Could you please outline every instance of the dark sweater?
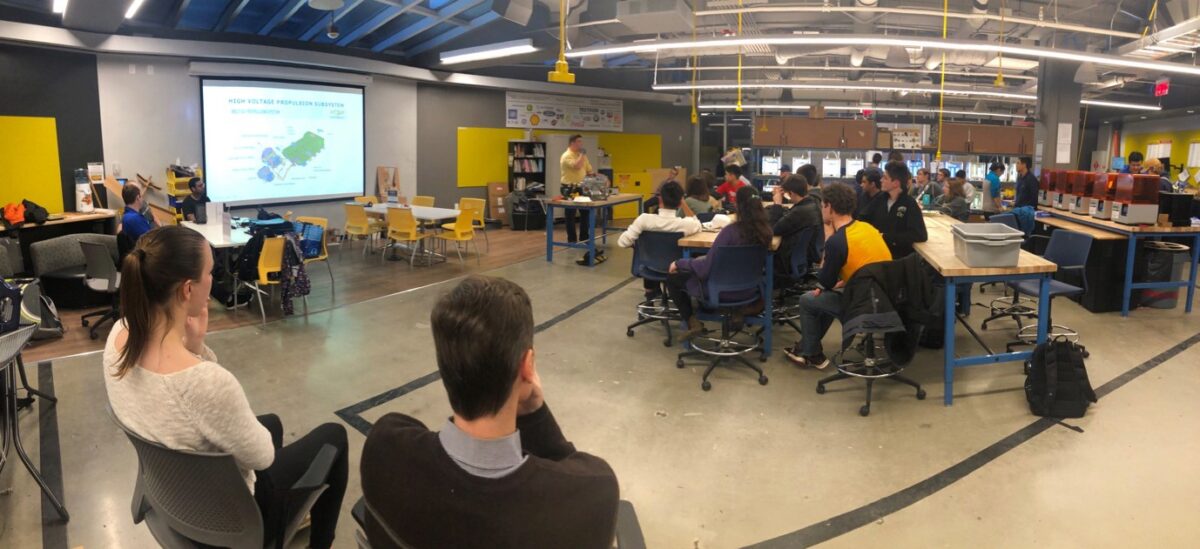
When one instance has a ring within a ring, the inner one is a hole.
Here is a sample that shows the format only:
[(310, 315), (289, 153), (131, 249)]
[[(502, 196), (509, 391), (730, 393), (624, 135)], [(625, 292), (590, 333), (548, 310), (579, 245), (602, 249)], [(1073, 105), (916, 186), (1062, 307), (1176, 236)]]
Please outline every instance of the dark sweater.
[(823, 225), (821, 207), (817, 199), (806, 196), (804, 200), (788, 209), (777, 205), (770, 206), (767, 211), (774, 235), (781, 237), (781, 244), (774, 264), (776, 274), (790, 275), (790, 265), (793, 246), (805, 228), (813, 228), (814, 232), (807, 249), (807, 261), (810, 265), (820, 261), (820, 245), (823, 238)]
[(613, 470), (600, 458), (578, 451), (564, 438), (547, 405), (535, 412), (517, 419), (522, 446), (529, 458), (514, 472), (499, 479), (478, 478), (459, 467), (444, 450), (437, 435), (418, 420), (398, 413), (388, 414), (375, 423), (365, 443), (361, 460), (361, 480), (367, 505), (366, 534), (373, 548), (401, 547), (392, 541), (389, 531), (409, 549), (453, 547), (537, 547), (610, 548), (613, 542), (618, 500), (618, 484)]
[(880, 191), (868, 204), (866, 209), (856, 218), (870, 223), (881, 233), (894, 259), (906, 257), (914, 251), (913, 244), (917, 242), (925, 242), (928, 237), (921, 209), (912, 196), (902, 192), (889, 210), (887, 202), (890, 195)]

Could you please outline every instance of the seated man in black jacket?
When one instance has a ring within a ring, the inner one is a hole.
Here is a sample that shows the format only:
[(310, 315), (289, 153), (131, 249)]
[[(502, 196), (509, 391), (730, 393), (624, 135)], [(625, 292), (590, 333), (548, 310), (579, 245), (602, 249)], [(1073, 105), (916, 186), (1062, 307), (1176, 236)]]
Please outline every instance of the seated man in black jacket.
[(907, 166), (900, 162), (888, 162), (884, 167), (881, 183), (881, 192), (873, 197), (865, 210), (861, 210), (857, 218), (874, 226), (883, 236), (893, 258), (898, 259), (913, 253), (913, 243), (926, 241), (928, 237), (921, 209), (914, 198), (907, 193), (911, 175)]
[[(773, 203), (767, 210), (769, 221), (773, 227), (773, 234), (782, 238), (778, 254), (774, 264), (777, 275), (789, 276), (792, 252), (795, 242), (806, 228), (812, 228), (812, 235), (807, 250), (808, 265), (801, 266), (801, 272), (805, 271), (809, 265), (819, 262), (820, 258), (819, 249), (824, 237), (822, 230), (823, 223), (820, 202), (808, 194), (808, 184), (803, 175), (794, 174), (783, 180), (773, 193)], [(790, 208), (784, 207), (784, 198), (791, 204)]]
[(604, 460), (577, 450), (563, 435), (544, 401), (532, 348), (534, 328), (530, 299), (523, 289), (508, 280), (471, 275), (438, 301), (430, 314), (438, 367), (454, 415), (435, 433), (416, 419), (396, 412), (386, 415), (373, 426), (362, 451), (361, 478), (367, 513), (365, 530), (372, 548), (507, 547), (610, 548), (613, 542), (618, 502), (618, 484), (614, 473)]

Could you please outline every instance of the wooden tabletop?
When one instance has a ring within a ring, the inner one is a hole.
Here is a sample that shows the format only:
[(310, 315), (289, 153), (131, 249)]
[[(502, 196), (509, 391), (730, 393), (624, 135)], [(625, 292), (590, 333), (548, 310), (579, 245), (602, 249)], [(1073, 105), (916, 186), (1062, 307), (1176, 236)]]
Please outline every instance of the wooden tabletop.
[[(688, 248), (702, 248), (707, 249), (711, 248), (719, 232), (706, 231), (702, 231), (693, 235), (681, 238), (678, 243), (681, 247)], [(775, 236), (772, 240), (771, 251), (777, 251), (781, 243), (781, 237)]]
[(1122, 224), (1109, 220), (1096, 219), (1088, 215), (1082, 215), (1047, 207), (1039, 207), (1039, 211), (1046, 211), (1059, 218), (1077, 221), (1107, 230), (1126, 234), (1137, 233), (1168, 233), (1191, 234), (1200, 233), (1200, 226), (1172, 227), (1168, 226), (1146, 225), (1135, 226)]
[(1037, 217), (1036, 221), (1048, 226), (1087, 234), (1098, 240), (1110, 240), (1119, 241), (1128, 239), (1127, 235), (1107, 230), (1098, 228), (1073, 221), (1056, 217)]
[(1019, 253), (1018, 265), (1014, 267), (980, 268), (968, 266), (955, 256), (953, 235), (951, 227), (959, 222), (948, 216), (937, 214), (924, 214), (928, 236), (928, 241), (913, 245), (917, 253), (943, 276), (951, 277), (972, 276), (987, 276), (1042, 273), (1055, 272), (1057, 268), (1056, 264), (1024, 250)]
[[(59, 214), (54, 214), (54, 216), (61, 216), (56, 219), (51, 219), (40, 225), (27, 223), (20, 228), (24, 229), (42, 227), (46, 226), (70, 223), (104, 220), (116, 217), (118, 211), (105, 209), (96, 208), (93, 212), (86, 213), (72, 212), (66, 212)], [(6, 232), (4, 228), (0, 225), (0, 234)]]
[(643, 198), (643, 195), (632, 193), (621, 193), (609, 197), (605, 200), (586, 202), (576, 202), (568, 200), (553, 200), (547, 201), (557, 207), (561, 207), (568, 206), (574, 208), (597, 208), (608, 207), (620, 204), (637, 201)]

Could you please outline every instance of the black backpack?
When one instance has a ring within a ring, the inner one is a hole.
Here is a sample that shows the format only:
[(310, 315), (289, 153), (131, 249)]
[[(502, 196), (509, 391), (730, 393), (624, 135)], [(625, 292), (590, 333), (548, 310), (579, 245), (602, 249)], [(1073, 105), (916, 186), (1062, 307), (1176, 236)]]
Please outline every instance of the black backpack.
[(1097, 401), (1097, 397), (1090, 383), (1084, 362), (1082, 347), (1069, 341), (1063, 335), (1035, 347), (1025, 383), (1026, 395), (1033, 415), (1057, 418), (1076, 418), (1084, 416), (1089, 405)]
[(33, 223), (39, 225), (43, 224), (48, 220), (49, 216), (47, 209), (29, 200), (23, 200), (22, 202), (25, 208), (25, 221), (28, 223)]

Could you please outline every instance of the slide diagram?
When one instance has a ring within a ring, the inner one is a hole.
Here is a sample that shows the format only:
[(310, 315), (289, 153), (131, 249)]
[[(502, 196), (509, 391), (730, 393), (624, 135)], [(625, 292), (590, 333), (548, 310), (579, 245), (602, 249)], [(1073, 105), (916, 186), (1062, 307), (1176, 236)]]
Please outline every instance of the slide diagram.
[(263, 149), (261, 157), (263, 165), (257, 172), (257, 176), (265, 182), (280, 181), (286, 181), (288, 173), (295, 166), (304, 167), (325, 148), (325, 139), (311, 131), (307, 131), (300, 139), (286, 146), (280, 151), (275, 147), (267, 147)]

